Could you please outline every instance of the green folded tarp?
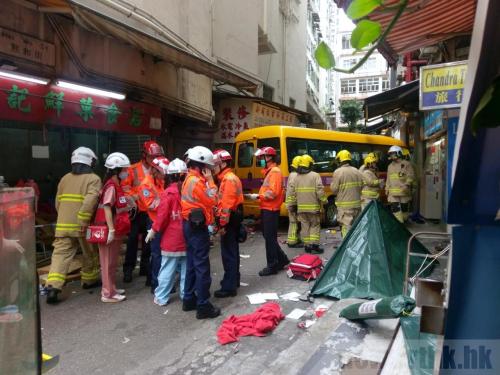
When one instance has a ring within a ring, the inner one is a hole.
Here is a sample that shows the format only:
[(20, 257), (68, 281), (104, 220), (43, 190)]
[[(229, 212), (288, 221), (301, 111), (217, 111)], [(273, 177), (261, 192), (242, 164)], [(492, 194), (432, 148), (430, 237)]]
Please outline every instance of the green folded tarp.
[(393, 297), (388, 297), (366, 302), (352, 304), (346, 307), (341, 311), (339, 316), (352, 320), (377, 319), (388, 319), (400, 317), (400, 316), (409, 314), (415, 307), (415, 302), (412, 298), (401, 295)]
[[(326, 265), (311, 290), (311, 294), (315, 296), (325, 296), (339, 299), (352, 298), (362, 298), (373, 299), (396, 296), (403, 293), (403, 283), (405, 272), (407, 245), (411, 234), (404, 225), (397, 221), (392, 214), (378, 202), (371, 202), (356, 220), (351, 229), (333, 256)], [(424, 258), (410, 257), (410, 276), (413, 276), (423, 262)], [(414, 241), (411, 252), (429, 253), (419, 241)], [(428, 276), (432, 270), (432, 265), (423, 273), (422, 277)]]
[(433, 334), (420, 332), (420, 315), (404, 317), (400, 318), (401, 328), (403, 333), (409, 368), (410, 368), (412, 375), (432, 375), (434, 372), (434, 364), (437, 341), (437, 336)]

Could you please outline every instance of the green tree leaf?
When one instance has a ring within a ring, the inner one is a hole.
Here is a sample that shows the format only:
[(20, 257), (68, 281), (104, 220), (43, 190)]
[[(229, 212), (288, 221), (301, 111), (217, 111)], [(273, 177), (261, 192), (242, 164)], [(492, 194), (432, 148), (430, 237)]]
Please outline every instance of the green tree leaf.
[(382, 0), (354, 0), (350, 5), (347, 10), (346, 14), (350, 19), (355, 20), (363, 17), (369, 14), (378, 7), (382, 5)]
[(354, 49), (360, 50), (376, 40), (380, 37), (381, 33), (381, 23), (367, 20), (363, 20), (358, 23), (356, 27), (353, 31), (351, 37), (351, 44)]
[(335, 65), (335, 59), (332, 52), (330, 48), (325, 42), (321, 41), (317, 47), (314, 53), (315, 58), (317, 62), (322, 68), (326, 69), (330, 69), (334, 67)]

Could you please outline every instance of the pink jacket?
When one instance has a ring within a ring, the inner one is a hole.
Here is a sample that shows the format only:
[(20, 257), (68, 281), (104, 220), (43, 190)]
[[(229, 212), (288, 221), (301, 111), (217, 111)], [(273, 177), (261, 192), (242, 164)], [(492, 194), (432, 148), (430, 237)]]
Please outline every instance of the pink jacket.
[(160, 203), (157, 210), (157, 217), (152, 226), (154, 231), (161, 234), (161, 247), (162, 255), (175, 256), (186, 256), (186, 246), (183, 233), (181, 207), (181, 197), (177, 183), (171, 183), (160, 196)]

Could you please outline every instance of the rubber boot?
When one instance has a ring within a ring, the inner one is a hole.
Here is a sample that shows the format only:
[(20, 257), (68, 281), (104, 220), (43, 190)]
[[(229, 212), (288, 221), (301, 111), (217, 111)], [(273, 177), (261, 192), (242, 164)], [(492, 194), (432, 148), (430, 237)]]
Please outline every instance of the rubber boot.
[(46, 300), (47, 304), (56, 304), (60, 302), (58, 296), (61, 292), (61, 290), (49, 286), (47, 291), (47, 295)]
[(209, 301), (208, 303), (197, 307), (197, 311), (196, 316), (197, 319), (202, 319), (213, 318), (218, 317), (221, 313), (221, 312), (220, 308), (213, 306)]
[(314, 244), (313, 246), (312, 244), (311, 250), (311, 254), (322, 254), (324, 253), (324, 249), (322, 248), (320, 248), (318, 244)]
[(305, 248), (304, 249), (306, 253), (311, 253), (311, 245), (305, 245)]

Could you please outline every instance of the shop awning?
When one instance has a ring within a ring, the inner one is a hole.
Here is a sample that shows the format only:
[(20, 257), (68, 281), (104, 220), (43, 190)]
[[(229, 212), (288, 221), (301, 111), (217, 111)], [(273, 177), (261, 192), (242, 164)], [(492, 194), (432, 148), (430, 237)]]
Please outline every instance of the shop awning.
[(419, 79), (406, 84), (384, 92), (369, 97), (364, 100), (364, 110), (366, 119), (370, 119), (399, 109), (403, 109), (409, 111), (414, 110), (418, 110), (419, 94)]
[(52, 7), (54, 12), (71, 13), (77, 23), (94, 32), (113, 37), (131, 45), (149, 54), (176, 66), (204, 75), (222, 83), (228, 84), (237, 88), (252, 91), (256, 89), (258, 83), (254, 77), (248, 77), (232, 71), (228, 68), (219, 66), (166, 28), (158, 22), (136, 8), (132, 7), (127, 7), (125, 3), (111, 2), (105, 2), (97, 0), (70, 0), (69, 2), (60, 0), (31, 0), (49, 13)]
[[(471, 34), (476, 10), (477, 0), (409, 0), (408, 10), (403, 14), (382, 45), (379, 49), (391, 66), (396, 63), (399, 55), (432, 45), (459, 35)], [(384, 30), (393, 18), (393, 13), (374, 12), (368, 19), (380, 22)], [(335, 0), (336, 4), (346, 10), (353, 0)], [(399, 0), (388, 0), (383, 3), (388, 7), (398, 4)]]

